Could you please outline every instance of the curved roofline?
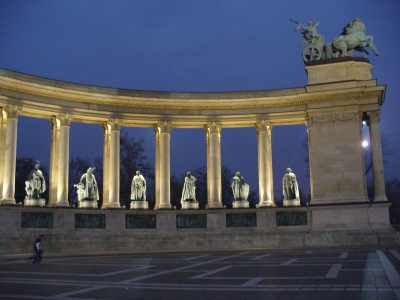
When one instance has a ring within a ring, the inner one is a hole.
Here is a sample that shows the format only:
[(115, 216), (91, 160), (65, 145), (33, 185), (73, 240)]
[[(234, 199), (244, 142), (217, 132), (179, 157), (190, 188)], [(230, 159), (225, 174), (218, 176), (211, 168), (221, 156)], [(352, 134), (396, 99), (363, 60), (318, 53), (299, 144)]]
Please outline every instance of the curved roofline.
[[(305, 124), (310, 113), (342, 108), (347, 110), (356, 111), (377, 110), (382, 103), (384, 96), (385, 86), (376, 86), (376, 80), (368, 79), (359, 80), (355, 79), (339, 82), (330, 82), (286, 89), (231, 92), (170, 92), (135, 90), (93, 86), (49, 79), (26, 74), (0, 68), (0, 107), (15, 106), (21, 108), (20, 115), (42, 118), (52, 118), (60, 114), (70, 114), (75, 122), (102, 124), (110, 119), (123, 119), (124, 126), (153, 126), (160, 121), (172, 122), (174, 127), (201, 127), (210, 122), (219, 122), (225, 127), (243, 127), (252, 126), (262, 120), (281, 125), (286, 124)], [(307, 73), (312, 68), (318, 68), (313, 71), (321, 72), (333, 66), (306, 66)], [(359, 62), (369, 69), (373, 68), (364, 62)]]
[(231, 99), (234, 95), (232, 94), (238, 94), (236, 98), (241, 98), (254, 97), (255, 94), (260, 97), (268, 97), (270, 93), (272, 95), (285, 91), (294, 91), (300, 89), (304, 89), (304, 87), (285, 88), (281, 89), (261, 90), (229, 91), (207, 92), (175, 91), (140, 90), (104, 86), (90, 85), (79, 83), (48, 78), (2, 68), (0, 68), (0, 76), (4, 76), (15, 79), (55, 87), (71, 89), (78, 91), (88, 92), (88, 88), (91, 92), (113, 94), (142, 97), (147, 96), (161, 98), (171, 98), (171, 96), (178, 98), (182, 97), (187, 98), (202, 99), (204, 96), (222, 99), (224, 98)]

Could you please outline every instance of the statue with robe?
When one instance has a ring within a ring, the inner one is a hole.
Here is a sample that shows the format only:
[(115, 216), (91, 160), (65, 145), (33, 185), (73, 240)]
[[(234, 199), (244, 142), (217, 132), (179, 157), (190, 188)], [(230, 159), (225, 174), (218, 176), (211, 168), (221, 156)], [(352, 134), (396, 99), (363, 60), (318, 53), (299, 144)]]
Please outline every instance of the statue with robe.
[(244, 182), (244, 178), (241, 176), (240, 172), (236, 172), (236, 174), (233, 179), (231, 186), (233, 193), (235, 202), (236, 201), (247, 201), (247, 200), (249, 193), (249, 185)]
[(287, 168), (286, 170), (286, 174), (284, 176), (282, 181), (283, 189), (284, 200), (299, 200), (299, 190), (296, 175), (293, 173), (291, 168)]
[(42, 173), (39, 169), (40, 165), (40, 161), (36, 161), (34, 167), (34, 168), (30, 173), (26, 182), (25, 183), (25, 189), (27, 193), (26, 199), (41, 199), (41, 194), (45, 192), (46, 190), (46, 185), (44, 177)]
[(146, 181), (144, 177), (140, 174), (140, 171), (136, 171), (136, 175), (133, 178), (131, 186), (131, 200), (134, 201), (146, 201)]
[(192, 176), (190, 172), (187, 172), (187, 176), (185, 178), (184, 186), (183, 188), (181, 200), (181, 203), (187, 201), (196, 201), (195, 188), (196, 190), (195, 184), (196, 178), (193, 176)]

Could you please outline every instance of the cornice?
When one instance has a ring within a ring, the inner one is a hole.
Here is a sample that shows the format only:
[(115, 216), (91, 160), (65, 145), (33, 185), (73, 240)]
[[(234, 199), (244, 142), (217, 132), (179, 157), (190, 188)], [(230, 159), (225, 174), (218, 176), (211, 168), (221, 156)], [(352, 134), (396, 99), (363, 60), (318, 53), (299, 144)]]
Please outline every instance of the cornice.
[[(54, 86), (40, 84), (41, 80), (48, 85), (51, 80), (16, 73), (14, 77), (7, 77), (3, 74), (5, 70), (0, 69), (2, 76), (0, 76), (0, 102), (8, 102), (4, 96), (10, 96), (10, 98), (22, 100), (26, 103), (32, 102), (37, 106), (43, 105), (51, 110), (50, 105), (54, 107), (81, 108), (84, 104), (92, 111), (110, 111), (114, 107), (118, 110), (124, 108), (143, 111), (151, 114), (155, 111), (167, 111), (171, 112), (178, 111), (183, 114), (188, 115), (197, 114), (201, 111), (217, 111), (220, 115), (237, 113), (239, 115), (247, 114), (250, 110), (293, 107), (321, 102), (338, 102), (353, 99), (360, 99), (375, 98), (380, 106), (384, 99), (385, 87), (381, 86), (345, 88), (341, 89), (336, 85), (333, 89), (320, 92), (307, 92), (306, 88), (298, 88), (269, 91), (210, 93), (190, 93), (140, 92), (144, 96), (130, 96), (126, 94), (136, 91), (101, 88), (54, 81)], [(18, 79), (17, 75), (31, 81)], [(11, 73), (15, 73), (7, 70), (6, 74)], [(125, 95), (118, 95), (119, 91)], [(145, 98), (146, 93), (151, 96)]]

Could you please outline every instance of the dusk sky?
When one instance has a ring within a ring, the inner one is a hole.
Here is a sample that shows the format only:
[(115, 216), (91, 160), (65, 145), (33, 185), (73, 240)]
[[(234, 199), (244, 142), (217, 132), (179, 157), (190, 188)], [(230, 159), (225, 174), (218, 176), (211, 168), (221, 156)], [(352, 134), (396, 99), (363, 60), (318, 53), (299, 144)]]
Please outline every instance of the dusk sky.
[[(327, 43), (340, 34), (344, 26), (357, 17), (365, 22), (368, 35), (372, 35), (380, 56), (370, 54), (369, 59), (374, 68), (372, 74), (378, 81), (378, 85), (387, 85), (385, 102), (381, 108), (381, 134), (389, 136), (388, 147), (394, 152), (385, 166), (385, 179), (400, 177), (399, 127), (400, 99), (400, 0), (307, 1), (227, 0), (179, 0), (105, 1), (97, 0), (71, 1), (0, 0), (0, 68), (52, 79), (96, 86), (140, 90), (184, 92), (213, 92), (267, 90), (301, 87), (308, 83), (301, 54), (304, 47), (302, 38), (289, 17), (306, 25), (311, 17), (315, 22), (322, 21), (317, 28)], [(272, 133), (275, 193), (281, 194), (281, 181), (287, 167), (291, 167), (298, 178), (300, 187), (309, 192), (309, 180), (306, 176), (302, 142), (307, 138), (306, 125), (292, 126), (275, 126)], [(228, 165), (232, 171), (240, 171), (252, 190), (258, 190), (257, 147), (255, 128), (225, 129), (221, 133), (222, 165)], [(171, 173), (179, 175), (206, 164), (206, 143), (204, 129), (172, 129), (171, 134)], [(23, 111), (18, 126), (18, 154), (41, 160), (49, 169), (50, 127), (48, 120), (23, 116)], [(71, 126), (70, 157), (80, 155), (92, 159), (103, 154), (103, 131), (100, 125), (79, 124), (73, 122)], [(154, 165), (154, 133), (152, 128), (123, 128), (122, 132), (146, 139), (146, 152), (150, 162)]]

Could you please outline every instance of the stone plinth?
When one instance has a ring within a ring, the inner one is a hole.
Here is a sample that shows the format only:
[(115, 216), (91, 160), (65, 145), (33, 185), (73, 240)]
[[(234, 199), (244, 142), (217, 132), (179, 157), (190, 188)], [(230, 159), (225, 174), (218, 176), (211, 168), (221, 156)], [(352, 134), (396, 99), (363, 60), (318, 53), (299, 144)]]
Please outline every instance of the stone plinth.
[(42, 199), (25, 199), (24, 202), (24, 206), (29, 206), (44, 207), (46, 206), (46, 202), (45, 199), (41, 198)]
[(95, 200), (89, 201), (91, 200), (87, 200), (83, 201), (79, 201), (78, 207), (81, 208), (94, 208), (92, 209), (98, 208), (97, 203), (97, 201)]
[(370, 80), (372, 77), (371, 73), (373, 68), (368, 59), (357, 57), (345, 57), (343, 58), (333, 59), (329, 59), (317, 61), (307, 62), (305, 68), (307, 72), (308, 76), (308, 85), (338, 82), (356, 80)]
[(131, 201), (130, 209), (134, 210), (138, 209), (136, 210), (147, 210), (148, 208), (148, 202), (146, 201)]
[(233, 201), (233, 208), (249, 208), (249, 202), (246, 200), (240, 200), (236, 201)]
[(285, 199), (287, 200), (283, 200), (283, 205), (284, 207), (291, 206), (300, 206), (300, 199)]
[(190, 209), (199, 209), (199, 203), (196, 201), (183, 201), (182, 204), (182, 208), (183, 210)]

